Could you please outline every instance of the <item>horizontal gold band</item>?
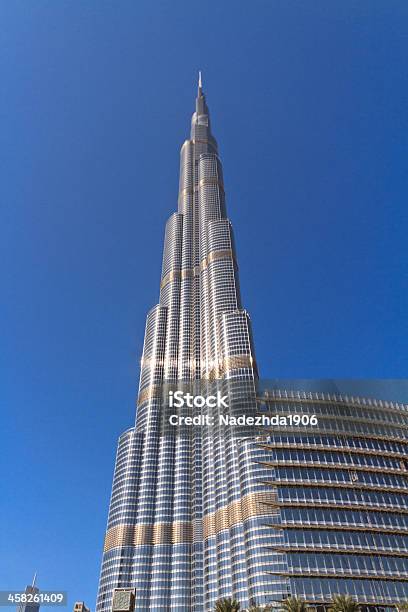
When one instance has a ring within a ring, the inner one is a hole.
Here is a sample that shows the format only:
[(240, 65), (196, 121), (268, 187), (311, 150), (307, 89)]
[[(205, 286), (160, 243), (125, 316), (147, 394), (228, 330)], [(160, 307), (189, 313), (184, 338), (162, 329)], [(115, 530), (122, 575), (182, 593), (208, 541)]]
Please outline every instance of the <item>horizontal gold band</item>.
[(182, 189), (179, 191), (179, 198), (184, 196), (185, 195), (193, 195), (194, 193), (194, 188), (191, 187), (187, 187)]
[(193, 278), (194, 274), (194, 269), (188, 268), (187, 269), (183, 269), (181, 272), (181, 279), (184, 280), (188, 278)]
[(200, 188), (205, 186), (208, 185), (218, 186), (222, 191), (224, 191), (224, 187), (221, 181), (217, 180), (219, 179), (215, 177), (207, 177), (209, 178), (204, 178), (199, 181), (199, 186)]
[(214, 261), (216, 261), (222, 259), (234, 259), (234, 255), (232, 249), (225, 249), (223, 250), (211, 251), (206, 258), (201, 264), (201, 267), (206, 267), (212, 263)]
[[(191, 543), (193, 539), (193, 528), (191, 522), (175, 522), (171, 523), (154, 523), (134, 525), (121, 523), (110, 528), (106, 534), (104, 548), (105, 552), (117, 547), (126, 546), (152, 545), (182, 543)], [(224, 530), (253, 517), (274, 514), (263, 502), (273, 497), (273, 493), (251, 493), (210, 514), (205, 515), (203, 519), (203, 526), (204, 538), (208, 538)]]
[(120, 524), (110, 528), (106, 533), (104, 549), (105, 552), (113, 548), (121, 546), (131, 546), (159, 544), (187, 543), (192, 541), (192, 525), (188, 522), (176, 522), (172, 523), (139, 524), (139, 525)]
[[(254, 358), (250, 355), (235, 355), (219, 360), (210, 371), (206, 379), (211, 380), (215, 380), (230, 370), (240, 368), (257, 370), (257, 366)], [(138, 405), (147, 400), (153, 397), (158, 398), (162, 397), (162, 389), (161, 385), (150, 385), (152, 386), (145, 387), (139, 394), (137, 401)], [(149, 367), (150, 363), (156, 364), (157, 360), (142, 359), (142, 367)], [(178, 366), (174, 362), (173, 367)]]
[(182, 280), (196, 276), (199, 272), (204, 270), (213, 262), (222, 259), (231, 259), (235, 262), (234, 255), (232, 249), (224, 249), (226, 250), (212, 251), (201, 261), (200, 266), (196, 266), (192, 269), (188, 268), (181, 270), (173, 270), (169, 272), (164, 276), (162, 278), (160, 286), (161, 289), (171, 282), (177, 280), (182, 279)]
[(241, 355), (230, 356), (218, 361), (218, 363), (209, 371), (208, 376), (208, 380), (214, 380), (219, 378), (227, 372), (234, 369), (252, 369), (257, 372), (257, 365), (255, 360), (253, 356), (245, 354)]
[(163, 277), (160, 284), (160, 288), (162, 288), (171, 282), (175, 280), (179, 280), (181, 277), (181, 271), (179, 270), (172, 270)]
[(152, 398), (158, 398), (162, 397), (162, 389), (161, 385), (151, 385), (147, 387), (146, 387), (140, 391), (137, 402), (138, 405), (142, 404), (145, 401)]
[(257, 492), (248, 494), (211, 513), (204, 515), (203, 520), (203, 531), (204, 539), (211, 537), (222, 531), (253, 517), (275, 514), (276, 512), (267, 506), (265, 502), (276, 500), (276, 497), (274, 493)]

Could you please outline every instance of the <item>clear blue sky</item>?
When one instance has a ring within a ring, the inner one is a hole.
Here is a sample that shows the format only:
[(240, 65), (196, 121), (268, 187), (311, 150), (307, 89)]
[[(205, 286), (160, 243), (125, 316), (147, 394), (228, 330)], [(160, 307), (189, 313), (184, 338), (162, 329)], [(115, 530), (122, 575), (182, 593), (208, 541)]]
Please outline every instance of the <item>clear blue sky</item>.
[(40, 587), (67, 589), (69, 596), (94, 606), (117, 436), (132, 423), (146, 311), (157, 302), (164, 225), (177, 201), (179, 148), (189, 132), (198, 69), (202, 70), (214, 127), (224, 165), (228, 209), (236, 234), (244, 302), (252, 316), (258, 359), (263, 377), (407, 377), (407, 287), (408, 3), (404, 0), (237, 0), (233, 1), (75, 0), (1, 1), (0, 111), (2, 160), (0, 165), (1, 381), (2, 438), (0, 588), (23, 588), (37, 569)]

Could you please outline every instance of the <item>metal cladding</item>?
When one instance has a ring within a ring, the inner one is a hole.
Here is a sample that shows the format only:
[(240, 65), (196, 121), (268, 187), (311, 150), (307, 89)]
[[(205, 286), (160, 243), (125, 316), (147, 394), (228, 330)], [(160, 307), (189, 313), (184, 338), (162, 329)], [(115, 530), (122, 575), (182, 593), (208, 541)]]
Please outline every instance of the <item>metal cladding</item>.
[[(325, 604), (337, 592), (349, 593), (366, 602), (386, 605), (407, 597), (408, 551), (408, 506), (406, 462), (407, 407), (399, 407), (390, 412), (383, 403), (378, 405), (385, 415), (382, 425), (373, 410), (365, 406), (360, 429), (355, 425), (363, 405), (327, 396), (309, 398), (273, 393), (259, 398), (258, 375), (249, 316), (242, 306), (238, 278), (238, 266), (231, 222), (227, 219), (223, 174), (200, 78), (190, 137), (181, 147), (178, 207), (166, 223), (159, 303), (147, 315), (137, 406), (136, 424), (119, 438), (97, 601), (97, 612), (110, 612), (115, 588), (135, 588), (135, 610), (209, 612), (218, 598), (233, 596), (244, 607), (278, 602), (290, 594)], [(237, 436), (232, 428), (216, 429), (206, 436), (197, 428), (187, 435), (177, 427), (163, 431), (163, 388), (187, 383), (205, 390), (215, 383), (223, 385), (244, 412), (255, 413), (264, 409), (279, 412), (325, 408), (321, 430), (276, 429), (261, 438)], [(390, 458), (391, 463), (375, 463), (378, 453)], [(391, 467), (384, 483), (378, 474)], [(352, 529), (355, 536), (346, 542), (346, 530)], [(392, 428), (392, 423), (402, 421), (402, 427)], [(360, 535), (363, 528), (373, 539)]]
[(276, 415), (283, 416), (296, 411), (304, 416), (313, 414), (319, 421), (313, 431), (289, 428), (276, 428), (264, 444), (272, 452), (267, 463), (270, 468), (269, 484), (278, 497), (275, 506), (280, 519), (270, 527), (280, 534), (280, 543), (270, 548), (282, 554), (283, 563), (279, 574), (288, 581), (289, 592), (314, 604), (323, 602), (328, 607), (334, 594), (347, 594), (375, 610), (395, 609), (395, 604), (408, 600), (408, 406), (397, 403), (325, 393), (274, 390), (267, 393), (263, 400)]
[[(231, 436), (214, 436), (204, 439), (196, 432), (190, 436), (163, 434), (159, 425), (162, 386), (165, 382), (229, 380), (240, 378), (253, 383), (257, 376), (249, 316), (242, 308), (238, 282), (238, 270), (231, 224), (226, 215), (223, 175), (216, 142), (211, 133), (207, 104), (200, 84), (191, 125), (191, 137), (181, 148), (178, 212), (173, 213), (166, 224), (159, 304), (152, 309), (147, 318), (140, 379), (136, 426), (122, 435), (119, 441), (97, 604), (98, 612), (110, 610), (113, 588), (131, 587), (136, 589), (136, 610), (210, 610), (218, 598), (232, 594), (242, 602), (266, 602), (271, 596), (282, 594), (281, 579), (274, 585), (266, 571), (274, 569), (270, 559), (278, 557), (259, 545), (273, 543), (277, 537), (265, 524), (265, 518), (273, 522), (276, 511), (265, 505), (265, 501), (273, 501), (277, 495), (258, 480), (270, 470), (253, 461), (267, 458), (270, 454), (247, 440), (238, 442)], [(255, 406), (255, 391), (252, 384), (251, 402)]]

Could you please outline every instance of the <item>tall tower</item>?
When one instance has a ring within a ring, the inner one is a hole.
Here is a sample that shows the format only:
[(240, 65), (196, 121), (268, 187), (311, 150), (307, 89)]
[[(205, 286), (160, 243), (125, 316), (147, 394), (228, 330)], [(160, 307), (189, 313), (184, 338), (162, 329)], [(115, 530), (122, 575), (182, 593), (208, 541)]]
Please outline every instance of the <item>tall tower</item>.
[(231, 431), (203, 437), (197, 431), (189, 437), (161, 430), (163, 385), (170, 384), (245, 381), (249, 391), (245, 400), (249, 410), (255, 407), (255, 383), (258, 377), (249, 316), (242, 306), (238, 280), (238, 268), (232, 228), (226, 213), (223, 174), (216, 141), (211, 131), (210, 119), (200, 74), (190, 137), (181, 147), (180, 179), (177, 211), (171, 215), (166, 225), (159, 302), (147, 315), (135, 426), (124, 433), (119, 439), (97, 602), (97, 612), (109, 612), (114, 588), (135, 588), (135, 610), (212, 610), (217, 598), (233, 596), (244, 606), (266, 603), (285, 595), (286, 581), (279, 575), (281, 555), (270, 550), (278, 533), (269, 527), (276, 520), (275, 493), (261, 481), (271, 473), (260, 464), (270, 452), (259, 448), (249, 439), (236, 437)]
[[(119, 439), (97, 602), (97, 612), (111, 612), (113, 591), (117, 592), (119, 603), (127, 597), (135, 611), (211, 611), (217, 599), (232, 596), (244, 607), (279, 602), (288, 595), (297, 595), (327, 611), (335, 594), (349, 594), (373, 612), (389, 609), (408, 598), (408, 405), (338, 394), (335, 385), (300, 391), (260, 388), (249, 317), (242, 305), (239, 289), (237, 260), (231, 224), (226, 213), (223, 175), (200, 77), (190, 137), (181, 148), (178, 210), (171, 215), (166, 225), (159, 303), (147, 315), (135, 426), (124, 432)], [(230, 414), (264, 410), (280, 418), (278, 426), (263, 430), (261, 436), (232, 428), (192, 429), (188, 435), (184, 427), (166, 427), (166, 390), (170, 388), (212, 390), (215, 384), (228, 392)], [(285, 424), (287, 416), (302, 416), (303, 427)], [(308, 427), (310, 416), (316, 423)]]
[[(17, 612), (39, 612), (40, 607), (40, 603), (34, 602), (26, 602), (22, 603), (17, 606)], [(39, 594), (39, 589), (36, 585), (37, 572), (35, 573), (32, 581), (32, 584), (27, 586), (25, 590), (26, 595), (34, 596)]]

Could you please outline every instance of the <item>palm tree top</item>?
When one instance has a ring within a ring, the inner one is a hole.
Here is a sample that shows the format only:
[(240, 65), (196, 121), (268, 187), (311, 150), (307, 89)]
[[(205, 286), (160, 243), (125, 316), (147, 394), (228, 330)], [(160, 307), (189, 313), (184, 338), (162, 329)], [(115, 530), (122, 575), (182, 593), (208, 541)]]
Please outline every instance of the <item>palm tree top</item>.
[(218, 600), (215, 605), (215, 612), (239, 612), (241, 608), (240, 604), (237, 600), (233, 599), (231, 597), (229, 598), (223, 598)]
[(281, 606), (282, 604), (282, 609), (286, 612), (306, 612), (308, 608), (306, 602), (302, 599), (294, 596), (290, 596), (283, 600)]
[(350, 595), (334, 595), (332, 598), (332, 604), (329, 609), (330, 612), (359, 612), (360, 606), (357, 601), (353, 599)]

